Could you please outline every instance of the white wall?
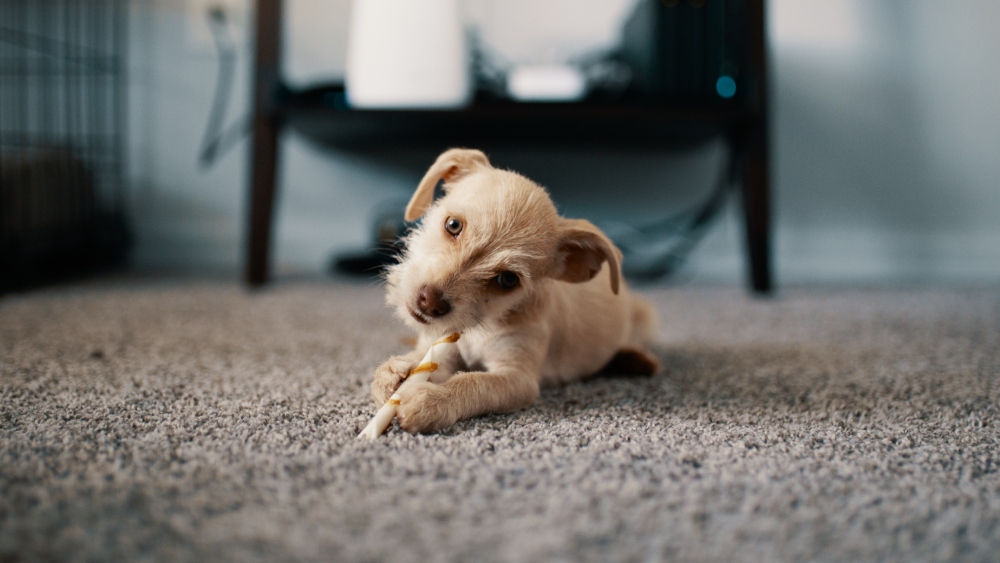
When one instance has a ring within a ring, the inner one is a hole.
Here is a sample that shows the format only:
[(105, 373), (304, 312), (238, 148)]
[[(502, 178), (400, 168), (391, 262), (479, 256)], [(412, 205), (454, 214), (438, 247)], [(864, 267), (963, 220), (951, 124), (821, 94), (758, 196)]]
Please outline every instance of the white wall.
[[(1000, 191), (994, 178), (1000, 177), (1000, 106), (994, 101), (1000, 80), (994, 71), (1000, 54), (1000, 5), (992, 0), (961, 0), (942, 4), (926, 0), (775, 0), (770, 3), (774, 102), (774, 162), (777, 268), (780, 281), (995, 281), (1000, 275)], [(189, 7), (206, 0), (135, 0), (132, 130), (138, 232), (137, 264), (150, 269), (175, 267), (235, 271), (241, 262), (248, 148), (244, 142), (207, 173), (196, 168), (197, 149), (211, 100), (215, 69), (214, 56)], [(409, 154), (400, 166), (388, 167), (360, 156), (331, 153), (290, 134), (284, 143), (275, 255), (283, 272), (320, 271), (332, 252), (363, 246), (370, 237), (369, 217), (381, 207), (405, 199), (433, 155)], [(712, 180), (714, 166), (722, 155), (718, 145), (680, 155), (513, 152), (495, 156), (502, 164), (526, 172), (549, 187), (565, 213), (623, 220), (641, 218), (652, 209), (673, 209), (695, 201)], [(287, 0), (286, 63), (289, 77), (300, 84), (342, 75), (348, 5), (345, 0)], [(733, 211), (697, 251), (683, 279), (738, 280), (743, 276), (741, 228)], [(490, 0), (468, 0), (470, 19), (496, 23), (488, 33), (499, 42), (512, 35)], [(236, 117), (247, 109), (246, 55), (229, 117)], [(243, 1), (226, 0), (240, 8), (236, 25), (245, 45), (247, 23), (252, 20)], [(623, 184), (636, 195), (625, 202), (608, 194), (608, 186), (622, 194)], [(612, 18), (594, 11), (594, 36), (608, 36), (598, 23)], [(566, 49), (579, 48), (578, 37), (564, 30)], [(524, 39), (544, 40), (526, 28)], [(613, 12), (604, 0), (588, 0)]]
[(781, 0), (771, 3), (775, 87), (775, 167), (777, 192), (779, 269), (787, 279), (941, 279), (996, 280), (1000, 274), (1000, 190), (995, 179), (1000, 177), (1000, 107), (994, 99), (1000, 79), (994, 71), (1000, 51), (1000, 4), (987, 0), (966, 0), (944, 3), (925, 1), (824, 1)]

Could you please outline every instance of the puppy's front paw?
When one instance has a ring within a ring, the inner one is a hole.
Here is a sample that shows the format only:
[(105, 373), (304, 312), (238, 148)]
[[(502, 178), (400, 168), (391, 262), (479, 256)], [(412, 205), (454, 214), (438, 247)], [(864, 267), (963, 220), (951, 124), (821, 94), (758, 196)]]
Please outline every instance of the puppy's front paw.
[(397, 417), (400, 427), (404, 430), (411, 433), (427, 433), (437, 431), (448, 427), (456, 422), (456, 418), (448, 407), (448, 399), (444, 386), (430, 383), (420, 383), (411, 386), (400, 394), (400, 404), (397, 408)]
[(417, 364), (404, 356), (395, 356), (390, 358), (382, 364), (376, 369), (371, 387), (373, 399), (378, 407), (382, 406), (399, 387), (402, 381), (408, 376), (409, 371)]

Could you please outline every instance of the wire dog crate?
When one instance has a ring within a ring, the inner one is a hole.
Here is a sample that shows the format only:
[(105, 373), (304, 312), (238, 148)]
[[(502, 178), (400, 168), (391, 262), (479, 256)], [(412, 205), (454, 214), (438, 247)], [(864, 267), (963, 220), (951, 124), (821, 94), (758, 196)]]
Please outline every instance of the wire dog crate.
[(126, 188), (125, 177), (127, 89), (127, 0), (0, 0), (0, 290), (115, 263), (125, 258), (130, 238), (126, 220)]

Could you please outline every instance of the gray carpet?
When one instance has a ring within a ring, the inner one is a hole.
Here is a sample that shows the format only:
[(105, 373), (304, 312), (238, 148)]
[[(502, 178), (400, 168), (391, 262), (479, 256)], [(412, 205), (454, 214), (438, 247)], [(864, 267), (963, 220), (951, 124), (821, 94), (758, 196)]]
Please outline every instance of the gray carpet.
[(647, 292), (664, 318), (660, 353), (667, 370), (654, 378), (603, 378), (544, 392), (536, 406), (522, 412), (467, 421), (440, 435), (410, 436), (395, 431), (374, 444), (354, 439), (374, 411), (368, 392), (370, 373), (386, 356), (401, 351), (406, 332), (385, 310), (379, 288), (295, 282), (250, 295), (235, 285), (181, 282), (78, 286), (4, 297), (0, 307), (0, 561), (62, 560), (605, 561), (716, 560), (997, 560), (1000, 538), (1000, 292), (981, 290), (786, 290), (774, 301), (752, 301), (739, 289), (664, 289)]

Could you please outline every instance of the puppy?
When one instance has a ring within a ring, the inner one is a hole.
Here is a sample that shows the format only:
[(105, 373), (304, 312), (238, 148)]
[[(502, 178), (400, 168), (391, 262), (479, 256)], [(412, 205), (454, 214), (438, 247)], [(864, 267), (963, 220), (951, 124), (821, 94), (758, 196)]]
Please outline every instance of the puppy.
[[(509, 412), (532, 405), (539, 393), (540, 384), (566, 383), (596, 373), (610, 364), (617, 370), (650, 375), (659, 368), (655, 358), (644, 350), (655, 332), (655, 321), (650, 305), (630, 294), (621, 276), (621, 251), (590, 221), (560, 217), (546, 191), (523, 176), (492, 167), (486, 156), (478, 150), (452, 149), (442, 153), (423, 178), (404, 212), (408, 222), (424, 217), (423, 223), (407, 236), (401, 261), (387, 270), (387, 303), (419, 334), (414, 352), (388, 359), (375, 371), (372, 392), (376, 404), (382, 406), (436, 339), (447, 333), (462, 332), (456, 365), (444, 366), (438, 373), (455, 373), (414, 387), (401, 394), (397, 415), (400, 426), (408, 432), (431, 432), (448, 427), (459, 420), (488, 413)], [(435, 187), (443, 178), (445, 195), (434, 202)]]

